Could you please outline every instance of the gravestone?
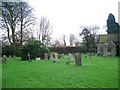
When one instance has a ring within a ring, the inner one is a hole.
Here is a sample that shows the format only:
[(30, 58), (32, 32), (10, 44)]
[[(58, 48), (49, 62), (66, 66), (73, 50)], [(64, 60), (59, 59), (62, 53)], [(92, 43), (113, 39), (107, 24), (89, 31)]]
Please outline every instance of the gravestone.
[(65, 55), (63, 54), (62, 54), (62, 55), (63, 60)]
[(74, 57), (70, 52), (68, 55), (68, 59), (71, 61), (74, 61)]
[(44, 59), (47, 60), (48, 60), (48, 53), (44, 53)]
[(58, 54), (55, 52), (52, 56), (53, 59), (52, 59), (54, 63), (59, 63), (60, 61), (58, 58)]
[(11, 55), (9, 55), (9, 58), (11, 58)]
[(54, 56), (53, 55), (55, 54), (51, 53), (50, 55), (50, 59), (53, 60)]
[(13, 58), (16, 59), (16, 55), (13, 55)]
[(75, 60), (73, 54), (69, 53), (68, 56), (68, 61), (67, 59), (66, 64), (70, 64), (71, 62)]
[(35, 59), (37, 60), (41, 60), (41, 58), (39, 57), (37, 58)]
[(69, 53), (68, 56), (68, 61), (67, 59), (66, 64), (70, 64), (72, 57), (71, 58), (71, 53)]
[(28, 53), (27, 57), (28, 55), (28, 61), (31, 62), (32, 62), (32, 59), (30, 57), (30, 53)]
[(58, 55), (59, 54), (55, 53), (55, 62), (60, 62), (59, 58), (58, 60)]
[(52, 54), (50, 54), (50, 59), (53, 59)]
[(76, 53), (75, 56), (75, 61), (77, 66), (82, 66), (82, 62), (81, 55), (78, 53)]
[(3, 54), (2, 63), (6, 63), (7, 61), (7, 57), (8, 56), (4, 55)]
[(58, 55), (59, 54), (55, 53), (55, 58), (58, 59)]
[(51, 59), (55, 64), (55, 53), (51, 53)]

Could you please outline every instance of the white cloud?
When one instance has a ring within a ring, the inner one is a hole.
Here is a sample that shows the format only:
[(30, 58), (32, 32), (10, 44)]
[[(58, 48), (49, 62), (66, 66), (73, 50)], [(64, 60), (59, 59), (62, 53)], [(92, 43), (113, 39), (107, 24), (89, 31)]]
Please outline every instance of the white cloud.
[[(81, 26), (85, 25), (89, 25), (96, 24), (102, 26), (106, 24), (106, 19), (107, 21), (108, 15), (109, 13), (113, 13), (115, 16), (117, 22), (118, 20), (118, 0), (35, 0), (28, 0), (29, 2), (33, 7), (36, 11), (35, 13), (37, 16), (38, 17), (42, 16), (46, 16), (50, 21), (53, 26), (53, 38), (59, 37), (60, 35), (64, 34), (69, 35), (70, 33), (77, 34), (80, 32), (81, 32), (80, 27)], [(101, 29), (100, 33), (105, 33), (105, 31)]]

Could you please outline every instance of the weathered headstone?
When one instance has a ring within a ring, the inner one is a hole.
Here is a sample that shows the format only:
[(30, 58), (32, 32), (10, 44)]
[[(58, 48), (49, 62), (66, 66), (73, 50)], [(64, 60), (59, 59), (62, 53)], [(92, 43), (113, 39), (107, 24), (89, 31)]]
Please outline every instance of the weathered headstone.
[(82, 66), (82, 62), (81, 55), (78, 53), (76, 53), (75, 56), (76, 65), (78, 66)]
[(70, 53), (66, 56), (68, 56), (68, 61), (67, 59), (66, 64), (70, 64), (71, 60), (71, 53)]
[(9, 58), (11, 58), (11, 55), (9, 55)]
[(73, 60), (74, 62), (74, 57), (70, 52), (68, 55), (68, 61), (67, 59), (66, 64), (70, 64)]
[(47, 60), (48, 60), (48, 53), (44, 53), (44, 59)]
[(28, 53), (27, 57), (28, 55), (28, 61), (31, 62), (32, 62), (32, 59), (30, 57), (30, 53)]
[(2, 63), (6, 63), (7, 61), (7, 57), (8, 56), (4, 55), (3, 54)]
[(50, 53), (50, 59), (53, 60), (53, 53)]
[(59, 54), (55, 53), (55, 62), (60, 62), (59, 58), (58, 60), (58, 55)]
[(57, 63), (61, 61), (58, 59), (58, 54), (56, 52), (52, 54), (52, 60), (55, 64), (57, 61)]
[(64, 53), (63, 55), (62, 53), (62, 59), (66, 58), (65, 57)]
[(52, 54), (50, 54), (50, 59), (53, 59)]
[(13, 58), (16, 59), (16, 55), (13, 55)]
[(58, 55), (59, 54), (55, 53), (55, 59), (58, 59)]
[(55, 64), (55, 53), (51, 53), (51, 59)]
[(74, 57), (70, 52), (68, 55), (68, 59), (71, 61), (74, 61)]

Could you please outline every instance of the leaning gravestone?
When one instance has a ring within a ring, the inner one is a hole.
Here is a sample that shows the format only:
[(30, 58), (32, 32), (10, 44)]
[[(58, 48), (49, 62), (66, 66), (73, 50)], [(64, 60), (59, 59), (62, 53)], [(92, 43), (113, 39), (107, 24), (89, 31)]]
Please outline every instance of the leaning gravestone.
[(48, 53), (44, 53), (44, 59), (47, 60), (48, 60)]
[(7, 61), (7, 57), (8, 56), (4, 55), (3, 54), (2, 63), (6, 63)]
[(82, 62), (81, 55), (78, 53), (76, 53), (75, 56), (75, 61), (77, 66), (82, 66)]

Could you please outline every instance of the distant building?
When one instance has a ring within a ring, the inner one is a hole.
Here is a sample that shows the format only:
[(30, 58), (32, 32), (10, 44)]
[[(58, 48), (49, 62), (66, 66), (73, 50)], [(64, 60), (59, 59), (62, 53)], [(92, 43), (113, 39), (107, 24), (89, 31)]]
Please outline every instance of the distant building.
[(97, 53), (104, 56), (118, 56), (119, 54), (119, 35), (116, 33), (112, 33), (114, 34), (110, 34), (100, 35), (99, 38), (99, 42), (97, 46)]

